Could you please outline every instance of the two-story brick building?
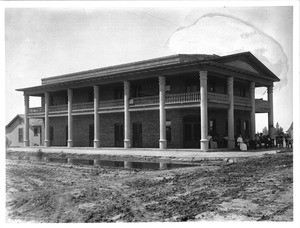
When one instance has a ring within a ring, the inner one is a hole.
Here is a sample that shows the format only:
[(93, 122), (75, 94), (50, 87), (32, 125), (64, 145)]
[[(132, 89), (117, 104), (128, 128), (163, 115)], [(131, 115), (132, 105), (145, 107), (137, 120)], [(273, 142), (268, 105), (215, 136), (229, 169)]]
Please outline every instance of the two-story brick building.
[[(25, 121), (24, 146), (28, 146), (28, 118), (41, 118), (44, 123), (44, 146), (90, 147), (121, 147), (128, 148), (133, 147), (156, 148), (164, 149), (169, 148), (200, 148), (205, 151), (208, 149), (208, 134), (228, 138), (228, 148), (235, 148), (235, 136), (240, 134), (254, 138), (255, 134), (255, 113), (268, 113), (268, 123), (270, 131), (273, 126), (273, 83), (280, 80), (271, 71), (249, 52), (220, 57), (215, 55), (175, 55), (126, 64), (52, 77), (43, 78), (41, 86), (17, 89), (24, 92), (25, 104)], [(255, 99), (255, 91), (256, 87), (268, 87), (268, 101)], [(29, 108), (29, 96), (36, 96), (41, 97), (41, 107)]]

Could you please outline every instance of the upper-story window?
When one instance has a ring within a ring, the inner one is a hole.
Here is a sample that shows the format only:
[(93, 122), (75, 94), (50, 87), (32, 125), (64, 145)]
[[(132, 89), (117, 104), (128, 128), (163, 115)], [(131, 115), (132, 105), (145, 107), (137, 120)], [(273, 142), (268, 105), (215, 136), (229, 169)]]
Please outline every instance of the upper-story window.
[(187, 80), (185, 83), (185, 90), (187, 93), (200, 91), (200, 87), (199, 80)]
[(94, 94), (92, 90), (89, 90), (88, 93), (88, 102), (93, 102), (94, 98)]
[(234, 94), (235, 96), (246, 97), (247, 95), (247, 91), (246, 87), (242, 86), (238, 86), (238, 87), (234, 89)]
[(124, 92), (123, 87), (118, 87), (114, 89), (114, 99), (123, 99), (124, 97)]
[(216, 86), (214, 81), (208, 80), (208, 92), (216, 92)]
[(171, 88), (169, 80), (166, 80), (165, 85), (165, 92), (168, 93), (171, 91)]
[(141, 85), (133, 85), (131, 88), (131, 97), (134, 98), (142, 96), (141, 95)]

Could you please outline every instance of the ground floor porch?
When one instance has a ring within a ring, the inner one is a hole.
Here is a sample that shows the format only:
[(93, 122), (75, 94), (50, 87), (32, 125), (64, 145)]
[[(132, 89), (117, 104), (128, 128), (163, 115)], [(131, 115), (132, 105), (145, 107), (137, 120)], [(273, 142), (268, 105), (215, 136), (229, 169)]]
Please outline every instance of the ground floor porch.
[[(95, 115), (74, 115), (72, 118), (72, 141), (73, 147), (94, 147), (95, 129), (99, 129), (99, 144), (100, 148), (117, 147), (115, 148), (124, 147), (124, 114), (120, 112), (116, 113), (98, 114), (99, 123), (95, 128), (94, 116)], [(166, 110), (166, 115), (165, 128), (167, 148), (176, 149), (200, 148), (201, 134), (201, 120), (199, 107), (194, 108), (176, 109)], [(129, 138), (132, 148), (159, 148), (160, 136), (159, 110), (148, 110), (146, 111), (136, 111), (130, 113), (129, 133)], [(210, 140), (208, 149), (223, 149), (228, 148), (227, 142), (228, 140), (228, 112), (226, 109), (208, 108), (207, 130)], [(69, 137), (68, 116), (56, 116), (49, 118), (50, 138), (50, 147), (59, 147), (68, 146)], [(251, 111), (234, 110), (234, 127), (233, 131), (236, 139), (240, 135), (250, 138), (251, 133)], [(44, 127), (40, 138), (44, 138)]]

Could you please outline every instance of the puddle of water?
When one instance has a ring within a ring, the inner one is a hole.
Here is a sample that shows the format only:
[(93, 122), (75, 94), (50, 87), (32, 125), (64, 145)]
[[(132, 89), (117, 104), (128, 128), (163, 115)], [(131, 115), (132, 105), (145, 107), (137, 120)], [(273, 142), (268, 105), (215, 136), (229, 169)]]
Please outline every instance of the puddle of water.
[[(90, 159), (70, 158), (47, 157), (46, 157), (45, 156), (42, 160), (46, 162), (66, 163), (70, 164), (79, 165), (93, 165), (103, 167), (114, 167), (118, 168), (135, 169), (145, 169), (149, 170), (170, 169), (186, 167), (198, 166), (195, 164), (173, 163), (157, 162), (148, 162), (126, 161), (121, 161), (107, 160), (93, 159), (95, 160)], [(21, 156), (11, 156), (10, 159), (14, 160), (18, 159), (19, 160), (23, 160), (38, 161), (37, 157)]]

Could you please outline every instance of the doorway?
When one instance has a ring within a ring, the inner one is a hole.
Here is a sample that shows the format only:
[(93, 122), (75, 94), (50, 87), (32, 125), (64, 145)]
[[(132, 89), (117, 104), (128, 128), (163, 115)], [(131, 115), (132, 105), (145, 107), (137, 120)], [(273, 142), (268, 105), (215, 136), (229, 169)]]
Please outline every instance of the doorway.
[(93, 147), (94, 137), (94, 124), (90, 124), (89, 127), (89, 147)]
[(115, 143), (115, 147), (123, 147), (124, 143), (124, 128), (122, 123), (117, 123), (114, 125), (114, 129)]
[(142, 147), (142, 123), (136, 122), (132, 124), (133, 128), (133, 147), (138, 147), (138, 148)]
[(199, 148), (200, 146), (200, 141), (201, 137), (200, 130), (201, 130), (200, 125), (200, 117), (198, 116), (188, 116), (183, 118), (183, 147), (186, 148)]

